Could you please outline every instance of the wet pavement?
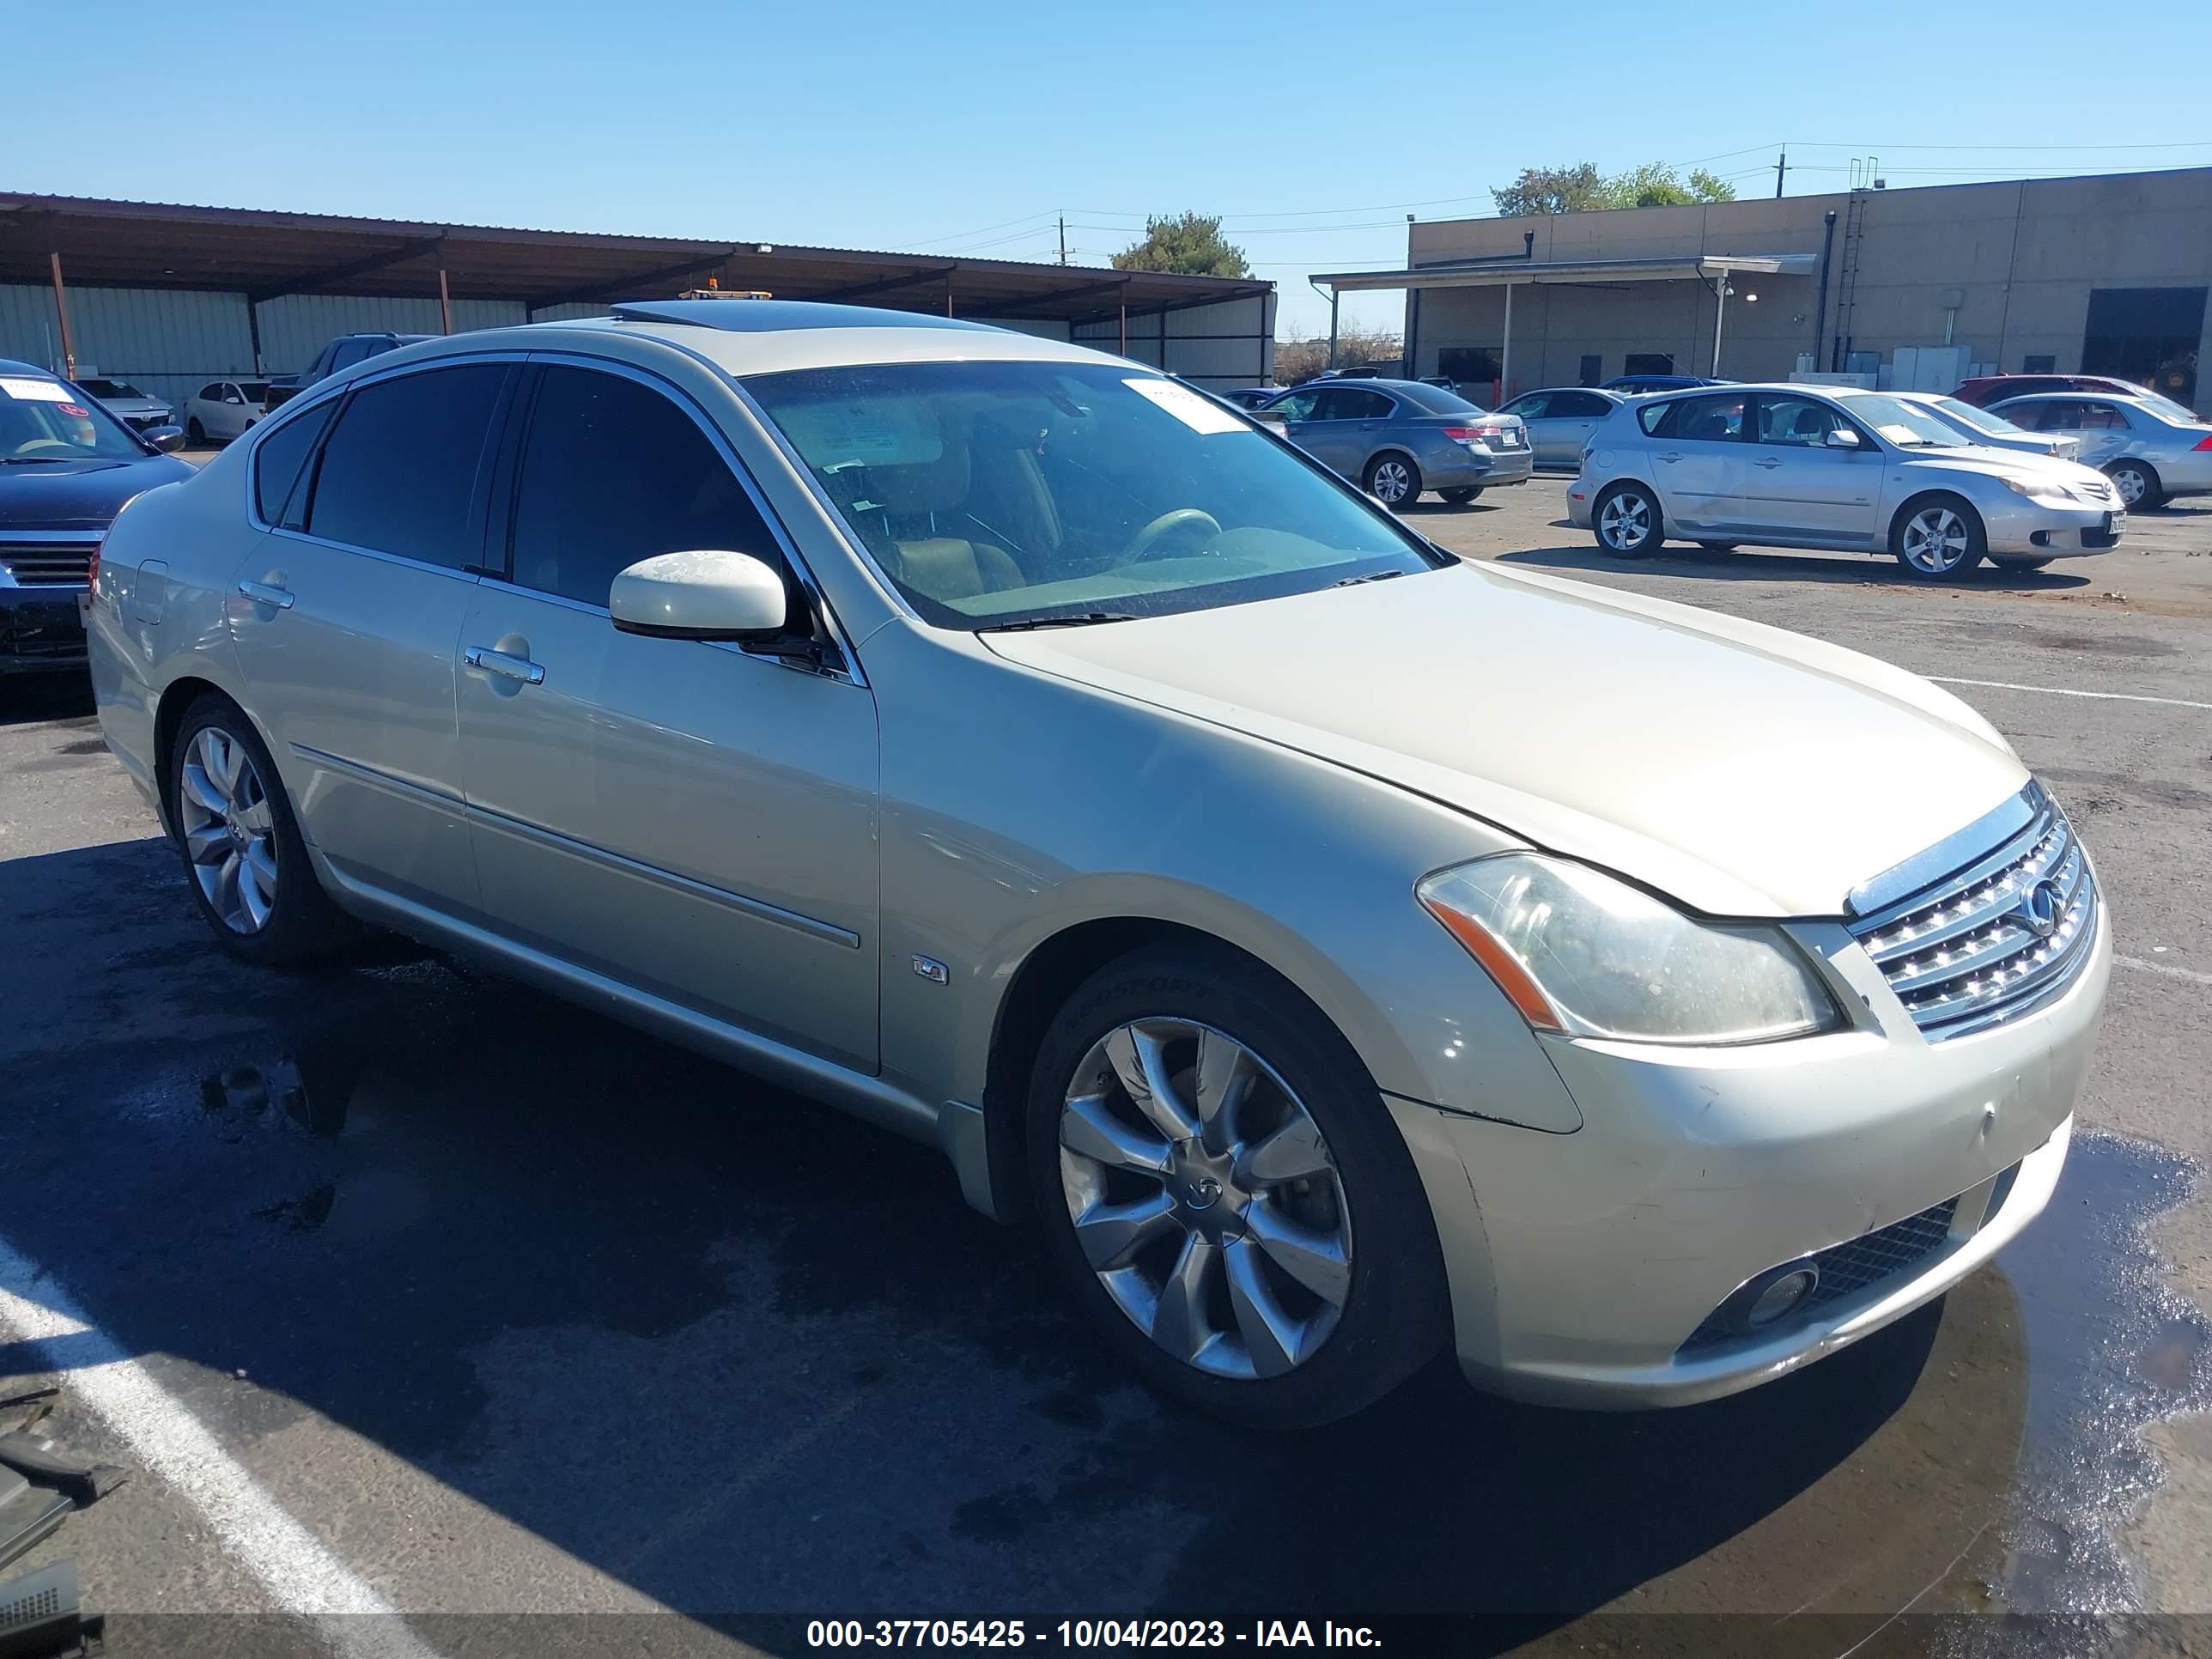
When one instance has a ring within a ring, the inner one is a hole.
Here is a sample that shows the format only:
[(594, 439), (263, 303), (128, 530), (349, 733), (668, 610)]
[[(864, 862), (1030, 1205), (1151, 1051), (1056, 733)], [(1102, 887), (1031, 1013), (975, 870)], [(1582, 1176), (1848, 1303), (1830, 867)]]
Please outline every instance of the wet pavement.
[[(1101, 1614), (1231, 1619), (1478, 1613), (1452, 1650), (1589, 1653), (2212, 1652), (2212, 1621), (2154, 1620), (2130, 1525), (2160, 1480), (2146, 1428), (2212, 1406), (2212, 1333), (2152, 1243), (2204, 1196), (2181, 1152), (2100, 1130), (2146, 1094), (2202, 1091), (2148, 1036), (2169, 981), (2117, 977), (2107, 1048), (2063, 1184), (2045, 1218), (1942, 1303), (1799, 1374), (1739, 1398), (1676, 1412), (1593, 1416), (1477, 1396), (1443, 1363), (1357, 1420), (1296, 1437), (1240, 1434), (1136, 1389), (1067, 1313), (1029, 1239), (970, 1213), (942, 1158), (528, 989), (396, 943), (366, 966), (298, 979), (236, 965), (203, 937), (171, 854), (66, 699), (0, 732), (1, 1237), (55, 1278), (289, 1511), (398, 1606), (436, 1652), (670, 1651), (669, 1607), (700, 1647), (801, 1653), (805, 1616)], [(180, 1619), (232, 1653), (289, 1639), (203, 1518), (150, 1476), (76, 1517), (23, 1565), (72, 1555), (117, 1638), (179, 1651)], [(2158, 797), (2172, 771), (2057, 726), (2036, 728), (2075, 797), (2111, 796), (2097, 848), (2129, 949), (2200, 938), (2203, 915), (2137, 870), (2203, 829), (2209, 802)], [(0, 1334), (0, 1398), (70, 1360)], [(128, 1456), (66, 1399), (59, 1425), (88, 1450)], [(33, 787), (70, 805), (65, 823), (21, 812)]]

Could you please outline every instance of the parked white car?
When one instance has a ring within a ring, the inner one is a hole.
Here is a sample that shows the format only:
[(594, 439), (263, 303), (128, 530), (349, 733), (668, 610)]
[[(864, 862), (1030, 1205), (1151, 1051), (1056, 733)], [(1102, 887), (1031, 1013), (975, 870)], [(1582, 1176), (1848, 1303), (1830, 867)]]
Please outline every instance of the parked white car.
[(2063, 434), (2049, 434), (2026, 429), (1995, 412), (1948, 396), (1922, 392), (1895, 392), (1889, 394), (1924, 409), (1959, 432), (1969, 443), (2069, 460), (2079, 459), (2081, 447), (2077, 438)]
[(165, 399), (152, 396), (131, 383), (116, 378), (82, 375), (73, 383), (137, 432), (169, 424), (172, 418), (172, 405)]
[(266, 414), (270, 385), (266, 380), (220, 380), (204, 385), (185, 403), (185, 421), (187, 444), (195, 447), (234, 441)]
[(1966, 574), (1986, 558), (2021, 569), (2115, 547), (2124, 532), (2127, 510), (2114, 483), (2087, 465), (1979, 447), (1918, 404), (1885, 392), (1778, 384), (1704, 388), (1638, 399), (1616, 410), (1591, 438), (1579, 475), (1569, 486), (1569, 518), (1616, 557), (1644, 556), (1674, 537), (1722, 551), (1743, 544), (1892, 553), (1910, 576), (1933, 581)]
[[(362, 921), (429, 939), (941, 1149), (969, 1201), (995, 1217), (1031, 1216), (1073, 1302), (1139, 1375), (1211, 1412), (1277, 1427), (1328, 1419), (1370, 1402), (1449, 1344), (1471, 1378), (1527, 1397), (1614, 1407), (1697, 1401), (1781, 1376), (1936, 1297), (2025, 1228), (2052, 1195), (2098, 1026), (2112, 950), (2092, 862), (2058, 807), (1986, 720), (1948, 691), (1866, 656), (1741, 620), (1445, 553), (1253, 417), (1139, 366), (1073, 344), (916, 314), (814, 304), (676, 302), (617, 307), (615, 319), (489, 330), (398, 349), (309, 389), (187, 482), (139, 495), (107, 535), (90, 607), (100, 732), (173, 836), (185, 902), (235, 957), (277, 966), (342, 950)], [(732, 1086), (735, 1117), (795, 1107)], [(833, 1166), (791, 1176), (834, 1192)]]

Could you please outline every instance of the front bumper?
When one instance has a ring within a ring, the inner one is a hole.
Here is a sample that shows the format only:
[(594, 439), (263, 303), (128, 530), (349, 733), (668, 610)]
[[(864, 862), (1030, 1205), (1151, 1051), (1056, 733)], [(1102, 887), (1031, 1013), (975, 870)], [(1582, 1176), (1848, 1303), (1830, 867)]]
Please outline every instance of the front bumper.
[[(2076, 1097), (2094, 1044), (2111, 958), (2109, 915), (2102, 915), (2088, 966), (2064, 994), (2015, 1023), (1941, 1042), (1928, 1042), (1842, 929), (1814, 945), (1869, 1012), (1856, 1029), (1790, 1042), (1705, 1050), (1551, 1039), (1544, 1046), (1584, 1120), (1572, 1134), (1547, 1133), (1406, 1102), (1389, 1102), (1426, 1188), (1447, 1263), (1460, 1364), (1479, 1386), (1540, 1402), (1620, 1408), (1692, 1403), (1751, 1388), (1856, 1340), (1939, 1295), (1984, 1261), (2041, 1211), (2063, 1165)], [(1955, 1214), (1935, 1223), (1941, 1242), (1854, 1291), (1748, 1334), (1710, 1340), (1706, 1322), (1741, 1285), (1775, 1268), (1905, 1222), (1956, 1199)]]
[(2090, 555), (2116, 548), (2125, 533), (2127, 514), (2117, 501), (2107, 507), (2060, 508), (2033, 504), (2024, 498), (2015, 498), (1984, 514), (1989, 553), (1996, 557), (2018, 556), (2040, 559)]
[(69, 670), (83, 667), (88, 660), (86, 634), (78, 604), (79, 590), (63, 587), (0, 587), (0, 674)]

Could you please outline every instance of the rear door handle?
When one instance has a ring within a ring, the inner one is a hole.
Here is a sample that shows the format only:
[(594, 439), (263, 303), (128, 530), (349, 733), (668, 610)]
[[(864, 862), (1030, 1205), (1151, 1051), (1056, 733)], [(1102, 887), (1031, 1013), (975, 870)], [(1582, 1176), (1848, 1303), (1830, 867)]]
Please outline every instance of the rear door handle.
[(1679, 453), (1669, 452), (1656, 454), (1655, 459), (1662, 462), (1671, 463), (1678, 462), (1682, 458)]
[(542, 684), (545, 677), (544, 668), (537, 663), (488, 647), (471, 647), (464, 652), (464, 660), (469, 667), (515, 680), (524, 684), (535, 685)]
[(255, 603), (282, 610), (292, 608), (295, 603), (295, 595), (284, 587), (255, 580), (241, 580), (237, 584), (238, 592)]
[(1773, 469), (1784, 465), (1779, 458), (1770, 457), (1763, 457), (1755, 460), (1753, 465), (1765, 469)]

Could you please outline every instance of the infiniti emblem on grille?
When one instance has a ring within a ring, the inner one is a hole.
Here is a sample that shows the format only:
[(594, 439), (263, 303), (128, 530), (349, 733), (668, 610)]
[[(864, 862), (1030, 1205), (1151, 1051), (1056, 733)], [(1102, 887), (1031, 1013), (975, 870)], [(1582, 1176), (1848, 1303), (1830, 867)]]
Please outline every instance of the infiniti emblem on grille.
[(2046, 878), (2036, 881), (2023, 896), (2017, 908), (2017, 913), (2039, 939), (2047, 939), (2057, 931), (2062, 915), (2062, 894), (2057, 882)]

